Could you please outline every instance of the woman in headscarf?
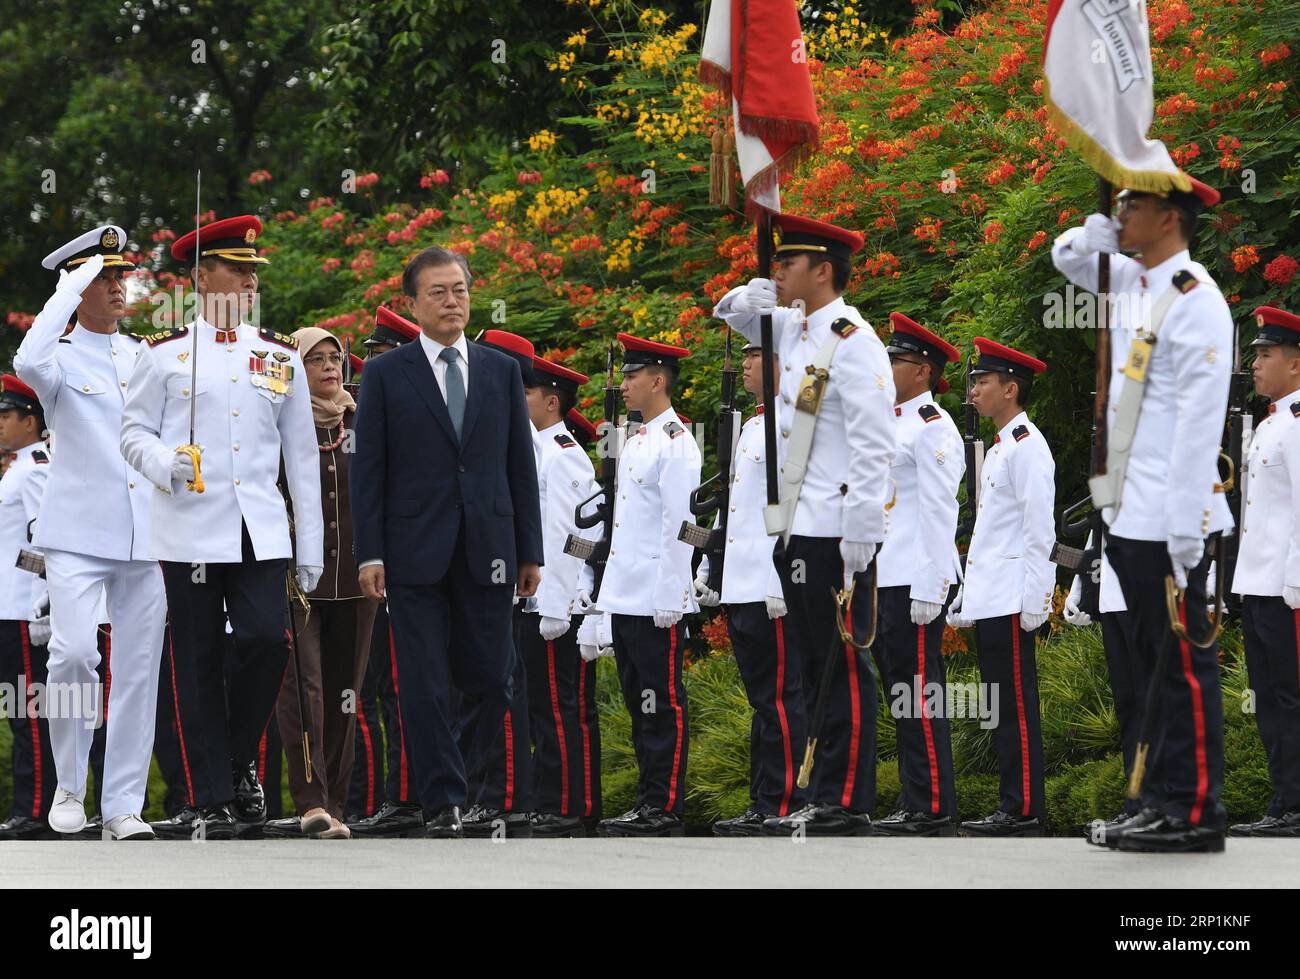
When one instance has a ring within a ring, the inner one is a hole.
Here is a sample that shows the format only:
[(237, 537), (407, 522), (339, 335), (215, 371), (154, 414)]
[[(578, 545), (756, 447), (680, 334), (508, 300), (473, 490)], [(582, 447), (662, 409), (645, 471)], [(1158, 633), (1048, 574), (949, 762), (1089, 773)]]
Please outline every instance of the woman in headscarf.
[(316, 589), (308, 597), (310, 612), (294, 601), (303, 702), (311, 746), (312, 781), (306, 779), (302, 744), (304, 725), (300, 718), (294, 657), (290, 657), (276, 712), (287, 760), (290, 791), (301, 821), (281, 820), (266, 835), (301, 835), (322, 838), (349, 838), (350, 832), (342, 821), (354, 756), (355, 710), (367, 661), (377, 602), (361, 596), (353, 554), (348, 472), (352, 446), (355, 401), (342, 385), (347, 354), (339, 340), (323, 328), (310, 327), (296, 331), (312, 402), (320, 459), (325, 535), (324, 572)]

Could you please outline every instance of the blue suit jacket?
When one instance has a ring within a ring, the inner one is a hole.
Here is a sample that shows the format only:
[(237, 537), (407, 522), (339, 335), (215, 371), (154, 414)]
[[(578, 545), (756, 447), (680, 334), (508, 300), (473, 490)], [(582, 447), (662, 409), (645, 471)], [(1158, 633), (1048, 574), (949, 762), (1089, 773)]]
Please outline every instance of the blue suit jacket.
[(480, 584), (515, 584), (518, 562), (543, 563), (543, 547), (536, 466), (532, 434), (519, 367), (508, 355), (468, 342), (469, 381), (462, 436), (458, 439), (428, 359), (418, 339), (366, 362), (355, 425), (355, 455), (349, 470), (356, 561), (383, 560), (387, 584), (432, 585), (444, 578), (463, 525), (465, 551), (474, 580)]

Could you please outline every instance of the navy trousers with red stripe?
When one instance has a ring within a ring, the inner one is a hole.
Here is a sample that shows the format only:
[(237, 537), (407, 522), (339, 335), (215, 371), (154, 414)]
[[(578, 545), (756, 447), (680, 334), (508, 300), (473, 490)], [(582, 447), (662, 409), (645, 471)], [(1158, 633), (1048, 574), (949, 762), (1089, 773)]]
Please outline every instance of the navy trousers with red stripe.
[(1243, 597), (1242, 608), (1245, 651), (1251, 687), (1255, 696), (1256, 722), (1265, 750), (1274, 793), (1267, 814), (1277, 817), (1300, 810), (1300, 611), (1287, 606), (1281, 597), (1247, 596)]
[(579, 720), (584, 786), (587, 794), (584, 809), (580, 814), (589, 821), (599, 820), (603, 814), (601, 787), (601, 745), (597, 696), (597, 670), (596, 661), (581, 660), (577, 674), (577, 697), (580, 711)]
[(681, 622), (668, 629), (656, 628), (653, 617), (614, 614), (612, 618), (613, 643), (623, 697), (631, 718), (632, 735), (639, 768), (637, 803), (682, 815), (684, 804), (688, 747), (688, 705), (683, 677), (685, 629)]
[(753, 714), (750, 733), (751, 809), (769, 815), (784, 816), (803, 805), (803, 791), (794, 783), (807, 739), (807, 720), (802, 676), (803, 664), (796, 644), (791, 641), (783, 619), (770, 620), (764, 601), (726, 605), (728, 631), (738, 667)]
[[(869, 653), (841, 642), (836, 624), (834, 594), (843, 586), (843, 566), (837, 538), (791, 536), (781, 555), (775, 558), (788, 609), (784, 622), (787, 637), (793, 638), (802, 655), (804, 670), (803, 682), (810, 724), (815, 710), (820, 680), (826, 668), (836, 671), (819, 734), (807, 802), (838, 805), (855, 812), (871, 813), (875, 802), (875, 718), (877, 707), (876, 683)], [(852, 614), (857, 635), (865, 635), (870, 625), (870, 571), (857, 576)]]
[[(1191, 644), (1175, 640), (1158, 688), (1158, 714), (1154, 720), (1142, 801), (1169, 815), (1203, 826), (1222, 828), (1227, 821), (1222, 801), (1224, 762), (1224, 721), (1217, 642), (1201, 650)], [(1128, 633), (1130, 651), (1141, 659), (1143, 676), (1153, 676), (1160, 647), (1171, 637), (1163, 580), (1173, 571), (1165, 541), (1138, 541), (1107, 534), (1105, 545), (1108, 560), (1118, 577), (1130, 615)], [(1216, 537), (1209, 538), (1200, 564), (1188, 576), (1188, 588), (1178, 610), (1191, 636), (1198, 639), (1209, 635), (1206, 583)]]
[(568, 631), (554, 640), (546, 641), (538, 634), (539, 615), (524, 615), (516, 638), (524, 660), (528, 686), (529, 726), (533, 746), (531, 799), (534, 811), (594, 819), (593, 788), (598, 793), (599, 775), (598, 744), (593, 744), (580, 691), (585, 695), (587, 664), (580, 657), (576, 637), (579, 622), (572, 622)]
[[(1133, 634), (1129, 611), (1100, 613), (1100, 622), (1112, 696), (1119, 727), (1126, 780), (1131, 773), (1135, 757), (1146, 693), (1149, 685), (1149, 663), (1129, 647), (1129, 636)], [(1154, 790), (1155, 780), (1147, 777), (1144, 781), (1145, 800), (1124, 798), (1124, 812), (1135, 815), (1144, 804), (1159, 808), (1159, 801)]]
[(872, 650), (895, 724), (901, 790), (897, 806), (899, 810), (957, 817), (954, 773), (947, 703), (946, 669), (941, 650), (947, 606), (957, 589), (953, 586), (940, 614), (926, 626), (912, 623), (910, 585), (878, 589), (879, 626)]
[(1039, 695), (1035, 653), (1035, 634), (1021, 628), (1019, 614), (977, 620), (975, 625), (981, 682), (990, 686), (988, 703), (996, 705), (996, 724), (992, 730), (999, 766), (1000, 810), (1015, 816), (1046, 818), (1045, 783)]
[[(42, 820), (48, 815), (57, 781), (49, 736), (48, 719), (32, 715), (33, 684), (47, 684), (48, 647), (31, 645), (26, 620), (0, 621), (0, 681), (11, 686), (16, 695), (21, 677), (27, 692), (22, 702), (14, 701), (15, 715), (8, 718), (12, 736), (12, 801), (10, 815)], [(95, 782), (101, 782), (97, 771)]]
[(520, 633), (527, 617), (519, 604), (512, 611), (512, 666), (510, 680), (509, 703), (504, 713), (495, 721), (495, 730), (482, 737), (477, 728), (483, 724), (485, 715), (482, 704), (459, 698), (461, 716), (459, 738), (467, 766), (468, 798), (471, 803), (508, 812), (526, 812), (532, 808), (530, 793), (532, 778), (531, 745), (527, 670), (519, 649)]

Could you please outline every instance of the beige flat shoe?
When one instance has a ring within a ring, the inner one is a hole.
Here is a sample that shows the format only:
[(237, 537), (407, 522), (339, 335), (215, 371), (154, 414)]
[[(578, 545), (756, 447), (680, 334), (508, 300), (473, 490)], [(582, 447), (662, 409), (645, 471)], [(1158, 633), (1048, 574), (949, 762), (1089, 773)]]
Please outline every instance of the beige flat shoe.
[(332, 828), (332, 821), (330, 816), (324, 808), (316, 807), (303, 814), (301, 822), (301, 831), (303, 836), (313, 836), (326, 832)]
[(348, 826), (336, 818), (330, 816), (331, 823), (330, 828), (316, 835), (318, 839), (350, 839), (352, 835)]

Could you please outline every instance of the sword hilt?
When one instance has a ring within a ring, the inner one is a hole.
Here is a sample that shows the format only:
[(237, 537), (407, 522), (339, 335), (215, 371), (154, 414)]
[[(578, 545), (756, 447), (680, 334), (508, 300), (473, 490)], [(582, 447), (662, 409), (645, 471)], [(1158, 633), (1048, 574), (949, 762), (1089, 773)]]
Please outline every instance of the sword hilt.
[(176, 451), (185, 453), (191, 460), (194, 470), (194, 479), (185, 481), (187, 490), (201, 494), (205, 491), (205, 487), (201, 472), (201, 450), (199, 446), (191, 443), (178, 447)]

